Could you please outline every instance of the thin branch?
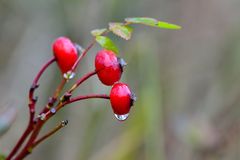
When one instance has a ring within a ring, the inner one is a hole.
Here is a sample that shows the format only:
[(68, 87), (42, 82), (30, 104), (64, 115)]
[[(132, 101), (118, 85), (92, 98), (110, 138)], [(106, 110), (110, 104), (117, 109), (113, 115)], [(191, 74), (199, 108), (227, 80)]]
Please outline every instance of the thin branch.
[(78, 58), (73, 66), (71, 70), (73, 71), (71, 72), (75, 72), (75, 71), (79, 63), (87, 53), (94, 45), (96, 42), (95, 37), (90, 44), (83, 52)]
[(93, 70), (95, 71), (93, 71), (89, 73), (88, 73), (78, 80), (71, 88), (68, 92), (68, 93), (72, 93), (76, 88), (86, 80), (97, 73), (97, 71)]
[[(83, 51), (82, 53), (77, 60), (73, 66), (71, 70), (72, 72), (76, 72), (75, 71), (79, 63), (91, 48), (95, 45), (96, 41), (95, 37), (94, 37), (89, 46), (84, 50)], [(109, 33), (110, 31), (111, 30), (106, 30), (106, 31), (101, 34), (101, 35), (105, 35)], [(131, 23), (127, 23), (124, 25), (128, 25)]]
[(33, 143), (32, 148), (33, 149), (34, 148), (39, 144), (51, 136), (59, 130), (64, 127), (69, 123), (67, 122), (69, 121), (65, 120), (63, 121), (52, 130), (45, 135), (40, 138)]
[[(15, 160), (20, 160), (27, 156), (31, 151), (30, 152), (29, 148), (33, 143), (37, 137), (42, 127), (47, 120), (52, 117), (55, 113), (50, 112), (50, 108), (53, 106), (57, 99), (67, 80), (65, 78), (56, 90), (54, 95), (48, 103), (43, 109), (41, 113), (41, 114), (45, 114), (46, 112), (46, 119), (44, 120), (38, 120), (36, 123), (34, 130), (32, 132), (32, 128), (30, 128), (30, 130), (32, 133), (32, 134), (25, 146), (19, 154), (17, 155)], [(91, 95), (87, 96), (81, 96), (74, 98), (73, 98), (68, 101), (63, 103), (60, 101), (57, 106), (56, 108), (59, 109), (57, 108), (61, 109), (64, 105), (77, 101), (84, 99), (93, 98), (102, 98), (109, 99), (109, 96), (105, 95)], [(78, 58), (71, 70), (74, 73), (79, 63), (87, 53), (94, 45), (96, 42), (95, 37), (90, 44), (83, 52)], [(35, 89), (36, 88), (34, 88), (29, 96), (31, 98), (29, 98), (34, 105), (30, 107), (30, 111), (32, 112), (31, 116), (32, 115), (31, 119), (34, 119), (35, 109), (35, 103), (36, 99), (33, 98), (33, 93)], [(78, 81), (79, 85), (84, 81), (96, 73), (93, 72), (91, 73), (90, 73), (89, 77), (87, 76), (81, 80)], [(33, 84), (36, 84), (32, 86), (37, 87), (37, 82), (41, 75), (42, 74), (40, 70), (40, 75), (38, 75), (35, 79), (36, 83)], [(18, 147), (16, 147), (16, 151), (17, 150), (19, 149), (26, 138), (26, 135), (25, 137)], [(15, 152), (13, 152), (13, 155), (17, 153)], [(54, 59), (51, 61), (55, 61), (55, 57)], [(71, 92), (75, 89), (74, 87)], [(26, 134), (29, 135), (30, 132)], [(30, 122), (33, 123), (33, 120)], [(10, 160), (10, 157), (9, 159), (6, 160)]]
[(28, 104), (29, 109), (29, 113), (30, 115), (28, 125), (24, 132), (15, 146), (6, 159), (6, 160), (10, 160), (17, 152), (27, 137), (31, 132), (33, 127), (35, 111), (35, 104), (37, 100), (38, 99), (34, 98), (34, 92), (37, 87), (38, 89), (38, 82), (40, 78), (44, 72), (56, 59), (53, 57), (45, 64), (43, 66), (40, 70), (37, 75), (34, 79), (31, 87), (29, 91), (29, 106)]
[(45, 106), (40, 113), (40, 114), (45, 113), (50, 110), (50, 108), (54, 105), (57, 100), (59, 95), (61, 92), (67, 81), (64, 77), (61, 82), (55, 91), (53, 97), (50, 97), (48, 102), (46, 106), (45, 104)]
[(65, 103), (67, 104), (64, 105), (68, 104), (78, 101), (86, 99), (96, 98), (109, 99), (111, 98), (107, 95), (105, 94), (89, 94), (91, 95), (78, 96), (73, 98), (69, 98), (71, 99)]

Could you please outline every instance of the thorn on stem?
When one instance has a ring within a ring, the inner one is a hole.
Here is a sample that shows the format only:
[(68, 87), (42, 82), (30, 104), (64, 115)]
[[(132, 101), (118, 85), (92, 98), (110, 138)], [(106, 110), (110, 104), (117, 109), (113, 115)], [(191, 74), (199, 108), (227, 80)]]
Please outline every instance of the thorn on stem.
[(48, 102), (49, 106), (52, 106), (56, 100), (57, 99), (53, 97), (49, 97)]
[(34, 84), (36, 83), (32, 84), (32, 85), (30, 89), (32, 91), (33, 91), (40, 86), (38, 85), (40, 84)]
[(38, 96), (36, 96), (33, 98), (33, 102), (36, 103), (38, 99)]
[(67, 91), (61, 99), (60, 98), (61, 102), (65, 102), (69, 100), (72, 95), (72, 94), (68, 92)]

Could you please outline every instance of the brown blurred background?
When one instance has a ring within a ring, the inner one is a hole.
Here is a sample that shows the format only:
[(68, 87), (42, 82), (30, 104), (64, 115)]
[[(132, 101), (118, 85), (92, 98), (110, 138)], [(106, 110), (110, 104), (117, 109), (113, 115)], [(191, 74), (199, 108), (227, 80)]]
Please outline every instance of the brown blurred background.
[[(27, 160), (40, 160), (44, 159), (53, 160), (236, 160), (240, 159), (240, 89), (239, 85), (240, 75), (240, 0), (140, 0), (136, 1), (122, 0), (51, 0), (0, 0), (0, 111), (10, 107), (17, 107), (16, 119), (7, 133), (0, 138), (0, 152), (8, 153), (16, 142), (26, 126), (28, 120), (27, 99), (27, 92), (34, 77), (42, 65), (52, 56), (51, 43), (57, 36), (66, 36), (86, 47), (91, 39), (90, 30), (105, 27), (109, 21), (123, 21), (124, 17), (143, 16), (152, 17), (180, 25), (184, 28), (179, 31), (162, 30), (140, 26), (136, 26), (131, 40), (127, 42), (118, 38), (113, 38), (119, 47), (121, 52), (120, 56), (128, 62), (122, 80), (130, 85), (137, 95), (138, 101), (132, 109), (129, 119), (124, 122), (118, 122), (114, 117), (109, 102), (102, 100), (93, 100), (78, 102), (60, 112), (46, 127), (42, 133), (55, 126), (60, 120), (69, 119), (69, 125), (34, 150)], [(52, 94), (60, 79), (60, 73), (55, 64), (44, 74), (40, 84), (40, 88), (36, 93), (39, 97), (38, 109), (47, 102), (47, 97)], [(76, 94), (95, 93), (109, 93), (109, 87), (104, 87), (95, 76), (80, 87)], [(100, 48), (97, 44), (80, 65), (78, 69), (78, 77), (94, 69), (93, 63), (95, 54)]]

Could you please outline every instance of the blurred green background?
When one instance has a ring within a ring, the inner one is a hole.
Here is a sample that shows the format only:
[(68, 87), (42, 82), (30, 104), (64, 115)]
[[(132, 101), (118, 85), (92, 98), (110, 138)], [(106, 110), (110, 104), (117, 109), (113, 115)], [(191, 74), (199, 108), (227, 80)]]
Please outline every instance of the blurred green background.
[[(136, 26), (131, 41), (125, 41), (118, 38), (112, 38), (120, 48), (120, 56), (126, 60), (128, 65), (125, 69), (122, 81), (127, 82), (135, 92), (138, 98), (127, 121), (119, 122), (114, 118), (109, 102), (105, 100), (93, 100), (78, 102), (60, 112), (44, 129), (43, 133), (57, 124), (60, 120), (69, 119), (69, 125), (34, 150), (27, 160), (40, 160), (44, 159), (53, 160), (235, 160), (240, 159), (240, 89), (239, 85), (240, 75), (240, 0), (140, 0), (136, 1), (124, 0), (50, 0), (0, 0), (0, 113), (11, 107), (17, 107), (17, 114), (16, 119), (7, 133), (0, 138), (0, 152), (8, 153), (15, 143), (25, 128), (28, 120), (27, 99), (28, 90), (33, 79), (40, 68), (48, 59), (52, 57), (51, 44), (57, 36), (68, 36), (74, 41), (86, 47), (91, 39), (90, 30), (105, 27), (109, 21), (120, 22), (126, 17), (145, 16), (181, 25), (183, 29), (179, 31), (163, 30), (142, 26)], [(40, 88), (36, 93), (39, 97), (38, 110), (46, 103), (48, 96), (52, 94), (61, 78), (60, 73), (55, 63), (44, 75), (40, 83)], [(80, 87), (75, 95), (90, 93), (108, 93), (110, 88), (102, 85), (95, 76)], [(97, 44), (78, 67), (78, 77), (94, 69), (94, 56), (100, 48)]]

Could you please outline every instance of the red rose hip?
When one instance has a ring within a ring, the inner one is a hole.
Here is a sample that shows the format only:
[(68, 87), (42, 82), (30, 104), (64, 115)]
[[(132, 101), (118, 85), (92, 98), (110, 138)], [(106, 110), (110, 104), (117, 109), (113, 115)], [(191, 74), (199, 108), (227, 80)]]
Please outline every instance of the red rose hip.
[(52, 47), (54, 56), (55, 56), (57, 63), (62, 73), (65, 74), (69, 71), (71, 71), (71, 69), (74, 64), (78, 58), (78, 53), (76, 48), (74, 44), (69, 38), (65, 37), (58, 37), (53, 43)]
[(126, 62), (122, 59), (117, 57), (113, 51), (103, 49), (98, 52), (95, 58), (95, 66), (99, 80), (104, 84), (110, 86), (114, 84), (116, 82), (120, 80), (122, 74), (123, 68), (126, 64)]
[(130, 109), (133, 104), (134, 100), (135, 102), (136, 100), (135, 94), (131, 92), (127, 84), (119, 82), (114, 84), (110, 92), (110, 100), (113, 111), (115, 114), (115, 116), (117, 119), (122, 121), (127, 119)]

